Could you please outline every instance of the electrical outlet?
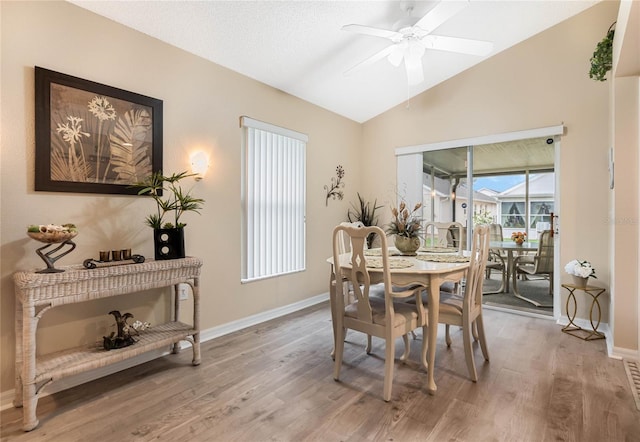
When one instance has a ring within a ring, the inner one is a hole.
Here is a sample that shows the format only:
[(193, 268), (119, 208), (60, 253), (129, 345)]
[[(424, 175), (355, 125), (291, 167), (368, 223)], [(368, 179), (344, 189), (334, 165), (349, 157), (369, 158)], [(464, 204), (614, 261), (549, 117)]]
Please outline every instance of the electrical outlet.
[(187, 300), (188, 298), (188, 294), (187, 289), (184, 285), (180, 285), (179, 288), (179, 300), (182, 301)]

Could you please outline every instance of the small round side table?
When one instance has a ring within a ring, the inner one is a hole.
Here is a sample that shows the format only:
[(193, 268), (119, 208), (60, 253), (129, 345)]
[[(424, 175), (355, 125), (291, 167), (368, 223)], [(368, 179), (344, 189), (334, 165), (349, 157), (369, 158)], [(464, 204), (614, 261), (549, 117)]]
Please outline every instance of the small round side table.
[[(605, 334), (597, 330), (601, 321), (601, 309), (598, 298), (601, 294), (605, 292), (604, 288), (591, 286), (579, 287), (572, 284), (561, 284), (569, 293), (566, 303), (566, 309), (569, 322), (561, 331), (584, 340), (588, 340), (605, 339)], [(576, 290), (583, 291), (592, 297), (592, 300), (589, 313), (589, 318), (591, 325), (591, 330), (585, 329), (574, 323), (575, 316), (577, 311), (577, 301), (575, 295)], [(597, 307), (597, 321), (594, 325), (594, 307)], [(572, 304), (572, 310), (570, 310), (570, 301)]]

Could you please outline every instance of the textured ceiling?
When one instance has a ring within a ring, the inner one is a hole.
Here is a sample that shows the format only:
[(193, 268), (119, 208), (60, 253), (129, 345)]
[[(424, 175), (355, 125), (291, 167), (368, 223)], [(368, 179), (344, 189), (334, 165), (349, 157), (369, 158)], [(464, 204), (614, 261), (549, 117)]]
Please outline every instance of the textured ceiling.
[[(386, 59), (346, 76), (345, 71), (387, 46), (388, 40), (341, 31), (341, 26), (354, 23), (395, 30), (394, 25), (407, 14), (400, 7), (404, 2), (384, 0), (374, 1), (313, 1), (295, 0), (273, 1), (125, 1), (97, 1), (69, 0), (75, 4), (165, 42), (356, 121), (363, 122), (387, 110), (492, 56), (594, 5), (598, 1), (580, 0), (501, 0), (497, 1), (471, 0), (466, 8), (436, 29), (432, 34), (483, 40), (495, 43), (493, 51), (484, 57), (428, 50), (423, 59), (425, 82), (409, 88), (403, 67), (395, 68)], [(412, 14), (414, 23), (436, 5), (436, 1), (416, 1)]]

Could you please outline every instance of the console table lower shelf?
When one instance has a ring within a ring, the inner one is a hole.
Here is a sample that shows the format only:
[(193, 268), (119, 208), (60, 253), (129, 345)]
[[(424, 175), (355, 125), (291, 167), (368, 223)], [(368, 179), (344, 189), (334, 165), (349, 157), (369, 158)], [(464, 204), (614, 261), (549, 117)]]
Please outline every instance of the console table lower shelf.
[[(47, 383), (69, 376), (93, 369), (101, 368), (128, 359), (153, 350), (165, 347), (169, 350), (175, 344), (181, 341), (187, 341), (194, 345), (192, 336), (198, 332), (192, 326), (178, 322), (170, 322), (143, 331), (133, 339), (138, 341), (130, 346), (108, 351), (103, 349), (100, 343), (92, 347), (79, 347), (37, 357), (35, 381), (37, 385), (36, 395)], [(200, 360), (199, 347), (194, 347), (193, 365), (198, 365)]]

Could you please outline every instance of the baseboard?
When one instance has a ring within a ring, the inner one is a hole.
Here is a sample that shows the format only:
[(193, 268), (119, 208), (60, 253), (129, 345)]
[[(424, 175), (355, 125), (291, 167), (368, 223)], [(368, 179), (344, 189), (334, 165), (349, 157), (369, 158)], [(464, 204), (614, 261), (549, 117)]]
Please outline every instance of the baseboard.
[[(225, 324), (201, 331), (199, 341), (204, 342), (237, 331), (313, 306), (328, 300), (328, 293), (325, 293), (285, 306), (263, 312)], [(81, 373), (58, 380), (46, 386), (40, 397), (47, 396), (118, 372), (169, 354), (169, 351), (155, 350), (140, 355), (102, 368)], [(0, 410), (12, 407), (15, 394), (14, 389), (2, 393), (0, 400)], [(185, 341), (181, 341), (181, 348), (188, 348), (191, 344)]]

